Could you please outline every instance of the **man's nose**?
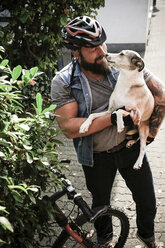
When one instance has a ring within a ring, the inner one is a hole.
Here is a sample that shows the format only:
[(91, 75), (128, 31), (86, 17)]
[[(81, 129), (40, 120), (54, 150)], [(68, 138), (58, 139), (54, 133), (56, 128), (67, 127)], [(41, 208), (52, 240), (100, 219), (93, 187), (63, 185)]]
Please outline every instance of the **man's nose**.
[(103, 45), (99, 45), (98, 48), (98, 52), (99, 50), (100, 54), (105, 55), (106, 53), (105, 49)]

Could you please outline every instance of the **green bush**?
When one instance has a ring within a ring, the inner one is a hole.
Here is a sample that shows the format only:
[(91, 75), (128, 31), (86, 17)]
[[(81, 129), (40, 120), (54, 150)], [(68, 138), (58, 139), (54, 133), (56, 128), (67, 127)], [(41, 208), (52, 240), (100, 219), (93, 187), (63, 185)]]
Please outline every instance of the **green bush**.
[[(16, 66), (12, 71), (7, 60), (2, 60), (0, 64), (0, 246), (6, 248), (30, 248), (39, 247), (38, 241), (52, 231), (48, 221), (53, 218), (53, 210), (51, 205), (43, 203), (40, 199), (42, 193), (54, 182), (54, 190), (57, 186), (57, 178), (50, 172), (50, 167), (61, 170), (58, 159), (58, 152), (57, 148), (60, 143), (57, 138), (59, 131), (56, 130), (54, 124), (54, 116), (52, 112), (56, 106), (51, 105), (43, 110), (43, 100), (40, 92), (36, 96), (36, 103), (34, 106), (34, 113), (24, 113), (22, 102), (23, 97), (22, 92), (18, 90), (19, 78), (21, 78), (21, 83), (25, 88), (27, 83), (35, 78), (38, 70), (36, 67), (29, 70), (23, 70), (21, 66)], [(34, 239), (37, 234), (38, 240)], [(2, 46), (0, 49), (2, 52)]]
[(0, 11), (8, 10), (10, 13), (10, 17), (8, 18), (9, 24), (5, 26), (0, 26), (0, 32), (1, 44), (9, 54), (7, 56), (14, 67), (18, 64), (20, 64), (25, 68), (29, 68), (38, 65), (40, 70), (45, 71), (54, 72), (57, 67), (57, 60), (60, 54), (60, 50), (62, 46), (61, 27), (67, 23), (69, 18), (73, 19), (77, 16), (82, 15), (96, 15), (97, 13), (95, 9), (99, 8), (100, 6), (104, 6), (105, 0), (48, 0), (50, 1), (44, 0), (40, 1), (32, 0), (26, 1), (20, 0), (18, 4), (13, 0), (8, 1), (4, 0), (1, 0), (0, 7)]
[[(46, 72), (40, 78), (37, 85), (32, 88), (29, 86), (25, 88), (25, 94), (33, 101), (34, 96), (38, 89), (38, 86), (44, 97), (48, 100), (50, 92), (50, 83), (52, 78), (57, 70), (58, 59), (61, 54), (61, 49), (63, 46), (63, 41), (61, 35), (61, 29), (68, 21), (68, 20), (80, 15), (85, 15), (96, 16), (98, 7), (104, 6), (105, 0), (48, 0), (37, 1), (35, 0), (27, 0), (29, 1), (19, 0), (19, 4), (14, 0), (7, 1), (5, 0), (1, 0), (0, 5), (0, 12), (9, 11), (9, 16), (4, 19), (8, 25), (0, 26), (0, 34), (1, 46), (3, 46), (7, 52), (6, 55), (9, 58), (11, 67), (16, 67), (17, 64), (21, 65), (25, 68), (29, 68), (39, 66), (39, 70)], [(3, 23), (3, 19), (0, 19)]]

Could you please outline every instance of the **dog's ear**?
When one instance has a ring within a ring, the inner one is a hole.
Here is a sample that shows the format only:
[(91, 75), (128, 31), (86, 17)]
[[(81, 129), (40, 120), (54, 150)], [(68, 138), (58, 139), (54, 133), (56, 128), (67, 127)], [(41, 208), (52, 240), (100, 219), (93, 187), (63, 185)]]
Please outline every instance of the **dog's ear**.
[(133, 56), (135, 57), (132, 57), (131, 61), (133, 65), (135, 65), (138, 69), (139, 72), (143, 70), (145, 65), (143, 60), (141, 60), (143, 59), (137, 56)]

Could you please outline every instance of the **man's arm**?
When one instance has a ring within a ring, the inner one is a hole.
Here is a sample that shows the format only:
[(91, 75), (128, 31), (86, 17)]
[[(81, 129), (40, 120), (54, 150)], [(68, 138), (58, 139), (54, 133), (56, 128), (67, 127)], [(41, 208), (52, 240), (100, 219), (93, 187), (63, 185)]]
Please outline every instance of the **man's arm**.
[(150, 122), (149, 124), (150, 128), (149, 135), (151, 137), (155, 137), (159, 129), (165, 115), (165, 86), (157, 77), (153, 76), (147, 83), (147, 85), (154, 97), (155, 102), (155, 106), (152, 114), (150, 118)]
[[(87, 132), (83, 133), (80, 134), (79, 131), (80, 127), (87, 118), (83, 118), (77, 117), (78, 111), (78, 107), (77, 102), (74, 102), (66, 104), (65, 105), (56, 110), (57, 120), (59, 126), (62, 130), (66, 137), (71, 139), (74, 138), (86, 136), (100, 131), (107, 127), (111, 126), (112, 125), (111, 118), (111, 114), (109, 113), (103, 116), (97, 118), (93, 120)], [(138, 112), (134, 110), (130, 109), (126, 107), (126, 111), (125, 116), (130, 115), (135, 125), (137, 125), (139, 118)]]
[(100, 117), (94, 120), (90, 126), (88, 131), (86, 133), (82, 134), (79, 133), (79, 129), (80, 127), (87, 118), (83, 118), (77, 117), (78, 111), (78, 107), (77, 102), (74, 102), (66, 104), (65, 105), (56, 110), (57, 119), (59, 126), (63, 131), (66, 136), (66, 137), (71, 139), (73, 138), (85, 136), (98, 132), (111, 125), (113, 125), (111, 123), (110, 114)]

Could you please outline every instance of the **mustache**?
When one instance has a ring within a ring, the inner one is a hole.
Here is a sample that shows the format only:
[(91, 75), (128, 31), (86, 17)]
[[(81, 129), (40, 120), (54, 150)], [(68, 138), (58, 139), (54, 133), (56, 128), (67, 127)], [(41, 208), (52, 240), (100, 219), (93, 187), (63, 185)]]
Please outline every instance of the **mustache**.
[(101, 55), (95, 59), (95, 63), (99, 60), (105, 58), (105, 56), (103, 55)]

